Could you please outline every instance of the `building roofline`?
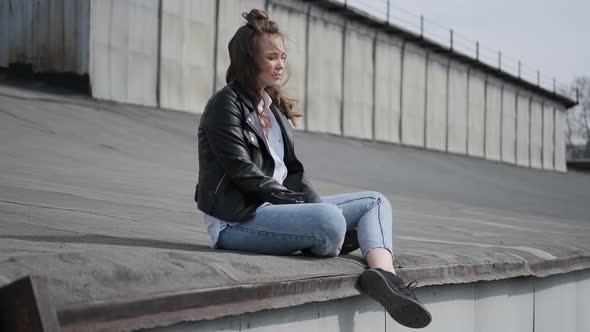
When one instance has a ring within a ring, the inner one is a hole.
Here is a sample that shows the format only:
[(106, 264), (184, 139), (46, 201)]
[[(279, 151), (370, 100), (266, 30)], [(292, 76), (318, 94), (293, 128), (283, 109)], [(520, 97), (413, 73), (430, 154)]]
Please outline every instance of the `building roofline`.
[(516, 85), (521, 86), (550, 99), (564, 105), (566, 109), (576, 106), (578, 102), (568, 97), (534, 84), (500, 69), (480, 61), (472, 57), (445, 46), (440, 43), (399, 26), (381, 20), (363, 11), (347, 5), (346, 3), (335, 0), (321, 0), (312, 2), (327, 9), (337, 11), (342, 13), (349, 18), (360, 21), (372, 27), (380, 29), (392, 35), (398, 36), (405, 40), (415, 43), (425, 48), (436, 53), (445, 55), (457, 61), (474, 67), (480, 69), (487, 74), (492, 74), (499, 78)]

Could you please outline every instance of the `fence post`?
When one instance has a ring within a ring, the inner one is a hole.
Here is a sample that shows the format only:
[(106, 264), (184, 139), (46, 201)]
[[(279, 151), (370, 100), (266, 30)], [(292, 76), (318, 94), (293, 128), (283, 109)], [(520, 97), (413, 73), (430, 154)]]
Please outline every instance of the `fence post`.
[(423, 38), (424, 38), (424, 17), (422, 14), (420, 17), (420, 37)]
[(450, 33), (450, 48), (452, 52), (453, 50), (453, 31), (451, 28)]
[(387, 9), (386, 13), (387, 11), (386, 21), (387, 25), (388, 25), (390, 21), (389, 22), (390, 18), (390, 0), (387, 0)]
[(501, 51), (499, 51), (498, 56), (498, 69), (501, 70), (501, 55), (502, 55)]

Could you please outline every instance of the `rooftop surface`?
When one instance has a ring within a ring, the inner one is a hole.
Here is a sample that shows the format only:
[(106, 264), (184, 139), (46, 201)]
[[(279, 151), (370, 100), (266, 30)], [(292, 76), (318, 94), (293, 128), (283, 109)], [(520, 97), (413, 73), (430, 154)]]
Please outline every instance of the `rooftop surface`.
[[(330, 259), (297, 255), (281, 257), (211, 249), (202, 216), (192, 199), (197, 173), (196, 131), (199, 115), (91, 100), (87, 97), (54, 92), (31, 85), (17, 85), (0, 80), (0, 262), (0, 287), (26, 274), (46, 277), (49, 297), (65, 329), (125, 329), (161, 325), (186, 320), (208, 319), (239, 313), (358, 295), (353, 283), (365, 267), (358, 252)], [(302, 132), (296, 134), (296, 151), (321, 195), (368, 190), (383, 192), (394, 206), (394, 251), (399, 274), (409, 280), (417, 280), (421, 286), (529, 276), (543, 276), (590, 268), (590, 175), (573, 171), (566, 174), (518, 167), (483, 160), (394, 145)]]

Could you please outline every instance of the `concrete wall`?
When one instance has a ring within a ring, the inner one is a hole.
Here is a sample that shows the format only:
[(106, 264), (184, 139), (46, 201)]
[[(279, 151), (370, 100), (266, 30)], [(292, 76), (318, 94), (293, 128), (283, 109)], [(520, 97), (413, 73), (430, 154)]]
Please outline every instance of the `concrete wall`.
[(555, 170), (559, 171), (564, 172), (566, 171), (565, 148), (565, 138), (566, 118), (566, 114), (564, 110), (560, 108), (556, 108), (555, 113)]
[(501, 161), (509, 163), (516, 164), (516, 105), (517, 101), (515, 88), (510, 85), (504, 84), (502, 91), (502, 126), (501, 130), (502, 132)]
[(433, 54), (429, 54), (428, 58), (427, 77), (426, 122), (426, 127), (425, 131), (427, 148), (442, 151), (446, 151), (447, 123), (447, 86), (448, 60), (442, 57), (437, 56)]
[(374, 75), (374, 46), (375, 31), (358, 24), (348, 23), (345, 30), (344, 48), (343, 97), (343, 131), (344, 136), (368, 139), (373, 139), (373, 87), (374, 83), (373, 79)]
[(403, 78), (402, 85), (402, 101), (401, 116), (402, 130), (401, 134), (403, 144), (421, 147), (425, 146), (424, 136), (425, 120), (425, 100), (426, 78), (426, 52), (423, 50), (411, 44), (406, 44), (404, 48), (402, 63)]
[(213, 90), (213, 75), (215, 36), (215, 22), (216, 0), (209, 0), (196, 2), (189, 0), (163, 0), (162, 5), (161, 38), (161, 52), (160, 107), (201, 113)]
[(401, 107), (400, 103), (401, 93), (401, 61), (402, 41), (396, 38), (380, 33), (377, 40), (375, 66), (376, 83), (375, 90), (375, 139), (381, 141), (399, 143), (400, 127), (400, 111)]
[(156, 106), (157, 102), (156, 94), (157, 88), (158, 53), (158, 17), (159, 5), (158, 0), (140, 1), (92, 0), (91, 26), (90, 35), (91, 44), (90, 67), (90, 81), (92, 88), (93, 96), (97, 98), (142, 105)]
[(31, 64), (34, 72), (69, 72), (79, 74), (88, 74), (89, 42), (89, 28), (90, 0), (18, 1), (2, 0), (0, 4), (0, 46), (0, 67), (7, 67), (11, 64)]
[(468, 150), (468, 155), (479, 157), (484, 157), (484, 139), (485, 135), (484, 131), (485, 125), (485, 82), (486, 78), (484, 74), (476, 70), (470, 70), (468, 77)]
[(543, 115), (543, 109), (542, 100), (538, 98), (532, 98), (531, 103), (530, 128), (530, 151), (531, 167), (536, 168), (542, 168), (543, 138), (543, 121), (542, 123)]
[(343, 32), (344, 20), (336, 15), (314, 8), (309, 23), (309, 49), (314, 51), (308, 53), (308, 57), (307, 118), (307, 130), (336, 134), (341, 134), (342, 83), (343, 47)]
[(518, 165), (528, 167), (530, 163), (529, 152), (530, 119), (530, 95), (519, 92), (517, 95), (516, 124), (516, 138), (517, 142), (516, 147), (516, 161)]
[(554, 157), (555, 151), (554, 132), (555, 127), (554, 124), (554, 117), (555, 107), (550, 103), (543, 103), (543, 169), (554, 170)]
[(485, 87), (485, 121), (485, 132), (484, 153), (486, 159), (495, 160), (500, 160), (501, 131), (502, 101), (502, 83), (488, 76)]
[(448, 151), (461, 154), (467, 154), (467, 91), (468, 71), (467, 67), (456, 62), (451, 62), (449, 70), (449, 90), (448, 143)]
[[(288, 55), (287, 62), (288, 80), (284, 88), (284, 92), (291, 98), (298, 100), (297, 111), (303, 115), (307, 107), (305, 96), (306, 78), (306, 56), (307, 48), (306, 44), (307, 32), (307, 17), (306, 12), (309, 4), (287, 1), (283, 1), (275, 5), (270, 5), (268, 9), (271, 17), (279, 26), (281, 31), (285, 34), (285, 46)], [(300, 117), (297, 121), (297, 129), (305, 130), (305, 119)], [(291, 7), (281, 5), (283, 2)]]
[[(240, 14), (254, 8), (268, 9), (271, 19), (277, 21), (286, 37), (288, 76), (285, 93), (299, 102), (298, 111), (306, 116), (299, 121), (299, 129), (397, 143), (502, 161), (528, 167), (565, 170), (563, 139), (563, 118), (547, 114), (543, 105), (552, 101), (520, 86), (513, 86), (474, 65), (450, 60), (448, 56), (434, 53), (419, 45), (317, 5), (313, 3), (293, 0), (206, 0), (198, 2), (187, 0), (148, 0), (141, 2), (129, 0), (60, 0), (18, 1), (0, 0), (0, 66), (5, 67), (12, 63), (31, 63), (35, 71), (65, 71), (89, 74), (93, 97), (103, 99), (200, 113), (212, 92), (224, 86), (229, 59), (226, 45), (244, 21)], [(557, 132), (555, 145), (553, 139), (552, 129)]]
[(245, 21), (241, 15), (243, 12), (247, 12), (254, 8), (265, 9), (265, 0), (218, 0), (218, 16), (217, 27), (218, 31), (217, 46), (217, 53), (216, 76), (215, 88), (219, 89), (226, 85), (226, 72), (229, 65), (229, 61), (228, 44), (231, 39), (239, 27), (243, 25)]
[[(590, 330), (590, 276), (590, 269), (566, 274), (556, 275), (545, 278), (517, 278), (478, 283), (431, 286), (416, 289), (415, 293), (433, 315), (433, 322), (422, 331), (429, 332), (515, 332), (528, 331), (547, 332), (552, 331), (585, 332)], [(264, 311), (214, 320), (179, 324), (173, 326), (152, 329), (161, 332), (214, 331), (340, 331), (408, 332), (416, 330), (403, 327), (394, 321), (378, 303), (363, 295), (326, 302), (312, 303), (287, 308)]]

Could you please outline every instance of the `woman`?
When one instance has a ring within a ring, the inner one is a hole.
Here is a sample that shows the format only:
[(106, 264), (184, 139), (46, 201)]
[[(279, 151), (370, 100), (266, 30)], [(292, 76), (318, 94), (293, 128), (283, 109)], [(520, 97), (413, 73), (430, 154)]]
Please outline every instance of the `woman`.
[(247, 251), (265, 254), (286, 255), (300, 251), (323, 257), (330, 257), (360, 249), (369, 267), (359, 278), (358, 283), (360, 289), (381, 303), (395, 320), (406, 326), (423, 327), (429, 324), (431, 316), (411, 291), (394, 272), (392, 250), (392, 210), (389, 202), (381, 193), (365, 192), (320, 197), (306, 176), (302, 165), (295, 155), (292, 126), (300, 115), (295, 112), (293, 101), (285, 97), (281, 90), (281, 82), (285, 73), (286, 54), (282, 36), (276, 23), (269, 20), (265, 12), (254, 9), (242, 15), (248, 23), (239, 28), (229, 43), (230, 66), (227, 71), (227, 85), (211, 97), (201, 117), (198, 133), (199, 177), (195, 198), (204, 215), (213, 248)]

